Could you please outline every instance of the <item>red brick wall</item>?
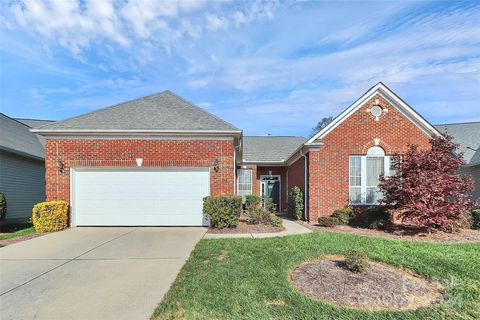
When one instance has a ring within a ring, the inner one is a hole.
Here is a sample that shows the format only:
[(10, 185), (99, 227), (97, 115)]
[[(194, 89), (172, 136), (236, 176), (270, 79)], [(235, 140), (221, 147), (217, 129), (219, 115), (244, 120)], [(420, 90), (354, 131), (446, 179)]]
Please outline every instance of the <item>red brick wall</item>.
[[(81, 139), (47, 139), (45, 151), (46, 157), (45, 161), (46, 171), (46, 195), (47, 201), (54, 200), (61, 200), (70, 201), (70, 167), (100, 167), (104, 166), (127, 167), (136, 166), (136, 158), (143, 158), (143, 167), (211, 167), (210, 187), (212, 195), (234, 195), (234, 141), (222, 140), (192, 140), (184, 141), (162, 140), (120, 139), (116, 140), (98, 139), (85, 140)], [(66, 166), (64, 173), (59, 173), (56, 164), (57, 159), (61, 160)], [(213, 159), (218, 159), (219, 167), (218, 173), (213, 170), (212, 163)]]
[[(322, 139), (323, 144), (318, 151), (309, 151), (309, 161), (308, 165), (309, 177), (309, 221), (312, 223), (316, 221), (318, 216), (329, 215), (336, 209), (343, 207), (348, 204), (349, 155), (365, 155), (369, 147), (373, 146), (375, 137), (381, 139), (380, 146), (384, 148), (387, 155), (397, 153), (401, 154), (405, 152), (409, 144), (417, 144), (424, 148), (429, 148), (429, 137), (396, 109), (378, 95), (365, 104)], [(387, 108), (388, 112), (381, 115), (379, 121), (375, 121), (373, 116), (365, 110), (375, 104), (375, 99), (378, 99), (383, 108)]]
[(287, 172), (288, 174), (288, 188), (287, 193), (292, 187), (297, 186), (301, 189), (304, 195), (305, 195), (305, 178), (304, 180), (305, 174), (305, 160), (302, 156), (300, 158), (290, 165)]

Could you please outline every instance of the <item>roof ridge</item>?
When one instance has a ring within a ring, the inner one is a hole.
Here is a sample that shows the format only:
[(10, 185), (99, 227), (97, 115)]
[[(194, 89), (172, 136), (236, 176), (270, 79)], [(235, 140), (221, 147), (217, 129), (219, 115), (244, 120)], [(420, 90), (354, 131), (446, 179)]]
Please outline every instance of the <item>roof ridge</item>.
[(456, 125), (469, 124), (480, 124), (480, 121), (468, 121), (464, 122), (458, 122), (448, 123), (434, 124), (434, 126), (452, 125)]
[(235, 129), (236, 129), (240, 131), (243, 131), (234, 125), (222, 119), (210, 112), (204, 109), (189, 101), (173, 92), (169, 90), (166, 90), (165, 93), (168, 93), (178, 98), (191, 106), (196, 108), (212, 116), (218, 120), (222, 122), (227, 125), (231, 126)]
[(143, 99), (162, 94), (170, 92), (168, 91), (170, 90), (165, 90), (158, 93), (153, 94), (136, 98), (125, 101), (112, 105), (98, 109), (85, 113), (67, 118), (56, 122), (43, 125), (37, 128), (38, 129), (44, 129), (51, 125), (61, 122), (69, 121), (70, 120), (80, 118), (89, 115), (102, 112), (119, 106), (123, 104), (137, 100)]
[(2, 115), (3, 115), (9, 119), (14, 121), (22, 125), (27, 127), (28, 128), (33, 128), (31, 127), (26, 124), (22, 122), (17, 120), (17, 119), (11, 117), (1, 112), (0, 113)]
[(48, 121), (55, 122), (59, 120), (43, 119), (25, 118), (20, 118), (16, 117), (12, 119), (19, 120), (25, 120), (40, 121)]

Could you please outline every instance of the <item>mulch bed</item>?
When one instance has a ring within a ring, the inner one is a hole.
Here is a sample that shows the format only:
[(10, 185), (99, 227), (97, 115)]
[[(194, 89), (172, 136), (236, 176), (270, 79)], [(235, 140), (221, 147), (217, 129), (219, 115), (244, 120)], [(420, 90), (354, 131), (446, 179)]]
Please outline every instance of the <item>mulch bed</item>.
[(208, 233), (227, 234), (257, 233), (274, 233), (279, 232), (285, 230), (284, 226), (280, 227), (274, 227), (269, 225), (261, 224), (248, 224), (245, 218), (241, 218), (239, 223), (236, 228), (209, 228)]
[(292, 271), (291, 278), (293, 284), (300, 290), (313, 298), (337, 305), (358, 308), (370, 311), (416, 309), (434, 304), (441, 299), (441, 289), (440, 285), (428, 281), (410, 272), (382, 264), (371, 262), (368, 270), (364, 273), (355, 273), (348, 270), (344, 265), (343, 258), (339, 257), (326, 257), (312, 261), (306, 262)]
[(314, 231), (335, 232), (342, 232), (363, 235), (387, 238), (389, 239), (421, 241), (447, 243), (475, 242), (480, 241), (480, 230), (463, 229), (456, 233), (448, 233), (436, 230), (429, 233), (424, 229), (411, 226), (399, 225), (398, 224), (387, 230), (380, 230), (340, 225), (341, 226), (327, 227), (311, 225), (301, 222), (299, 222), (303, 225)]
[(33, 234), (29, 234), (12, 238), (1, 240), (0, 241), (0, 246), (4, 246), (23, 241), (35, 238), (44, 235), (41, 233), (31, 233)]

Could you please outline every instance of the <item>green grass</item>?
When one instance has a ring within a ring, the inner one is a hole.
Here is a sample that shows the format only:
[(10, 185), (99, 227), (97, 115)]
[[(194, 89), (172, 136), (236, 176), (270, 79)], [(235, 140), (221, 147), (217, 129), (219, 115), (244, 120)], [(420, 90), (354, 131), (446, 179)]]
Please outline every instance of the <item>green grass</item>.
[[(201, 240), (198, 244), (168, 293), (153, 315), (152, 319), (184, 318), (189, 319), (400, 319), (480, 319), (480, 243), (460, 244), (439, 244), (392, 240), (337, 233), (309, 233), (311, 234), (257, 240), (251, 239), (229, 239)], [(430, 279), (440, 281), (445, 287), (444, 300), (437, 305), (419, 310), (387, 312), (370, 312), (335, 306), (309, 298), (293, 287), (289, 280), (290, 270), (305, 260), (332, 254), (344, 254), (351, 250), (362, 250), (370, 259), (404, 268), (408, 268)], [(277, 300), (287, 302), (282, 306), (272, 306), (265, 302)]]
[(13, 232), (4, 234), (0, 234), (0, 240), (3, 240), (17, 237), (33, 233), (37, 232), (33, 226), (28, 227), (28, 226), (26, 227)]

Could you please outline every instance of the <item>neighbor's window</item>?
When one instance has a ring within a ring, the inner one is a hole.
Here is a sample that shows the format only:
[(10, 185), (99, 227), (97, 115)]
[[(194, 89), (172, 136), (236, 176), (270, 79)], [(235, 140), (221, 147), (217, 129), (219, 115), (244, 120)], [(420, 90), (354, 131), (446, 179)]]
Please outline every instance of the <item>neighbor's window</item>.
[(378, 187), (380, 175), (390, 176), (390, 156), (386, 156), (384, 151), (381, 147), (375, 146), (369, 149), (366, 156), (350, 156), (349, 163), (349, 202), (352, 204), (376, 204), (381, 199), (382, 195)]
[(243, 196), (252, 194), (252, 170), (250, 169), (240, 169), (237, 171), (238, 179), (238, 190), (237, 194)]

